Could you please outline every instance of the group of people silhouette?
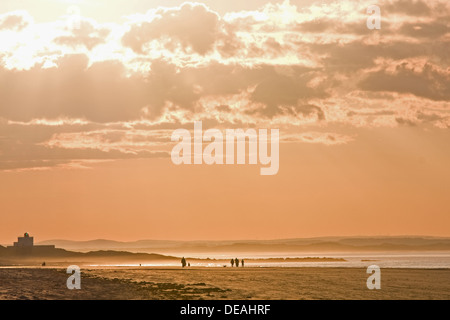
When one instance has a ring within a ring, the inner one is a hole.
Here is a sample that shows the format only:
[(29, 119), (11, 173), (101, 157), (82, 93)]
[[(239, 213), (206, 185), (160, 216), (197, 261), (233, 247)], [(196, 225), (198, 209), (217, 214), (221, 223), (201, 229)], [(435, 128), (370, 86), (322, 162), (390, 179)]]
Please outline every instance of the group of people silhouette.
[(186, 259), (183, 257), (182, 256), (181, 263), (183, 268), (187, 266), (190, 267), (190, 263), (187, 263)]
[(230, 260), (231, 266), (231, 267), (235, 267), (233, 266), (239, 267), (239, 263), (241, 263), (241, 266), (244, 267), (244, 259), (240, 259), (242, 260), (240, 262), (239, 259), (235, 258), (236, 259), (232, 259)]
[[(238, 260), (240, 259), (236, 258), (230, 260), (231, 266), (232, 267), (237, 266), (235, 267), (239, 267), (240, 264), (242, 268), (243, 266), (244, 268), (245, 263), (244, 259)], [(182, 256), (181, 262), (182, 268), (185, 268), (186, 266), (190, 267), (190, 263), (187, 263), (186, 259), (183, 257)]]

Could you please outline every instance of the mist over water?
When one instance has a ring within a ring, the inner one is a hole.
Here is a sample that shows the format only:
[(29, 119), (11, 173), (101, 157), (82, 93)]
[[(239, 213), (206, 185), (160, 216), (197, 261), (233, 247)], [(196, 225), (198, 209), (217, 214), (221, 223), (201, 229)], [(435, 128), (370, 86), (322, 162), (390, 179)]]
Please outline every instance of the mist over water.
[[(316, 267), (333, 268), (337, 267), (352, 268), (366, 268), (370, 265), (375, 264), (382, 268), (401, 268), (424, 269), (450, 269), (450, 253), (419, 253), (407, 254), (403, 253), (395, 254), (376, 254), (372, 253), (368, 254), (360, 253), (322, 254), (304, 254), (276, 255), (278, 254), (244, 253), (237, 257), (245, 259), (245, 267), (268, 267), (272, 268), (307, 267)], [(231, 267), (229, 263), (223, 264), (223, 260), (227, 261), (235, 257), (231, 254), (227, 255), (201, 254), (191, 254), (181, 253), (176, 255), (192, 258), (203, 259), (212, 259), (204, 262), (192, 262), (191, 267)], [(139, 266), (139, 264), (133, 263), (109, 264), (106, 263), (102, 264), (91, 264), (90, 267), (128, 267)], [(178, 267), (179, 263), (142, 263), (141, 267)], [(306, 258), (322, 258), (343, 259), (346, 261), (319, 261), (309, 262)], [(293, 258), (305, 259), (305, 261), (279, 261), (273, 262), (269, 260), (275, 258), (279, 258), (283, 259), (288, 258), (295, 259)], [(258, 261), (251, 261), (254, 259), (258, 259)], [(260, 261), (266, 259), (268, 261)]]

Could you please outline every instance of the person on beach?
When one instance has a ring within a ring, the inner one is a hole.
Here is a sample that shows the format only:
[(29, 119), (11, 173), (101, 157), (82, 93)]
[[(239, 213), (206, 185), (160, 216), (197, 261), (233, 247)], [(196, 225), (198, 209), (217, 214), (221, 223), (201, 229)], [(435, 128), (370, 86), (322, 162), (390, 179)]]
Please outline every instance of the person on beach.
[(241, 262), (241, 266), (244, 267), (244, 259), (242, 259)]
[(230, 264), (231, 262), (231, 267), (234, 267), (234, 259), (231, 259)]
[(239, 267), (239, 261), (236, 257), (235, 262), (236, 267)]
[(181, 259), (182, 268), (186, 267), (186, 261), (184, 257)]

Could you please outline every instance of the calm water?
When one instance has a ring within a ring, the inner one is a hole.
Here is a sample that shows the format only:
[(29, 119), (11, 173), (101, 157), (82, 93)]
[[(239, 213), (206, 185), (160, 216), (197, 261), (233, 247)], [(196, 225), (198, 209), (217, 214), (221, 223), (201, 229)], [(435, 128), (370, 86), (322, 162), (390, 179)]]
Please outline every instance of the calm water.
[[(382, 268), (410, 268), (433, 269), (450, 269), (450, 253), (434, 254), (425, 254), (319, 254), (309, 254), (285, 255), (281, 256), (277, 255), (262, 255), (242, 254), (236, 257), (247, 259), (245, 265), (249, 267), (350, 267), (366, 267), (370, 265), (377, 265)], [(334, 262), (253, 262), (249, 259), (264, 258), (286, 258), (284, 257), (298, 258), (315, 257), (342, 258), (346, 260), (345, 262), (338, 261)], [(187, 257), (196, 258), (225, 259), (228, 261), (232, 257), (229, 255), (183, 255)], [(223, 267), (224, 263), (200, 263), (192, 262), (190, 266), (217, 267)], [(162, 264), (142, 264), (142, 266), (163, 266)], [(163, 265), (166, 266), (179, 266), (176, 262)], [(137, 266), (137, 264), (122, 264), (119, 266)], [(94, 266), (114, 266), (112, 265), (91, 265)]]

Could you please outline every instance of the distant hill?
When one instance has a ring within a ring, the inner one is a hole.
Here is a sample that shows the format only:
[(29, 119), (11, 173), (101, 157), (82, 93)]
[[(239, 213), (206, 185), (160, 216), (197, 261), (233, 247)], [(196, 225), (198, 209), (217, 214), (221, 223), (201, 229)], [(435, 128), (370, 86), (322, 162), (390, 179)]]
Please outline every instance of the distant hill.
[[(42, 248), (34, 247), (32, 251), (25, 254), (12, 250), (8, 250), (4, 247), (0, 247), (0, 262), (9, 262), (10, 265), (16, 263), (34, 261), (43, 261), (52, 262), (64, 260), (65, 261), (102, 262), (135, 262), (144, 263), (148, 262), (171, 263), (179, 263), (181, 257), (168, 256), (156, 254), (138, 253), (133, 253), (122, 251), (93, 251), (85, 253), (68, 251), (63, 249)], [(248, 262), (272, 263), (281, 262), (346, 262), (346, 260), (341, 258), (311, 257), (295, 258), (263, 258), (255, 259), (249, 258), (245, 260)], [(188, 258), (190, 262), (224, 263), (228, 265), (229, 259), (210, 259)]]
[(333, 237), (313, 238), (295, 239), (261, 240), (223, 241), (175, 241), (153, 240), (144, 240), (129, 242), (122, 242), (102, 239), (87, 241), (53, 240), (45, 241), (38, 244), (53, 244), (61, 248), (83, 252), (95, 250), (112, 250), (166, 254), (171, 253), (240, 253), (244, 252), (265, 253), (291, 253), (314, 252), (363, 252), (404, 251), (450, 251), (450, 238), (409, 236), (397, 237), (384, 237)]
[(123, 251), (92, 251), (88, 253), (68, 251), (64, 249), (55, 248), (46, 248), (34, 247), (28, 252), (13, 250), (8, 250), (4, 247), (0, 247), (0, 259), (6, 259), (10, 260), (19, 259), (56, 259), (85, 260), (87, 261), (103, 259), (112, 259), (115, 261), (123, 260), (130, 261), (136, 260), (143, 261), (177, 261), (181, 258), (157, 254), (139, 253), (135, 253)]

